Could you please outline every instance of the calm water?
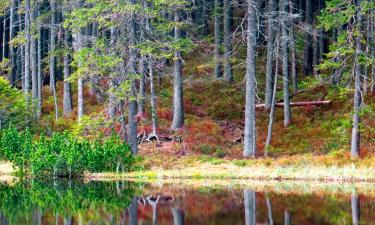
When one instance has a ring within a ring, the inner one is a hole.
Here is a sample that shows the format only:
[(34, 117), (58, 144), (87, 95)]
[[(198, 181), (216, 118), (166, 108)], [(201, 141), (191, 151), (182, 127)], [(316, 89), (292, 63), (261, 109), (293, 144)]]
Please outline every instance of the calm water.
[(228, 188), (211, 188), (203, 187), (185, 188), (181, 185), (149, 185), (126, 182), (92, 182), (57, 180), (53, 181), (39, 181), (35, 180), (18, 182), (10, 185), (0, 184), (0, 225), (57, 224), (65, 225), (82, 224), (142, 224), (203, 225), (272, 224), (318, 225), (329, 224), (375, 224), (375, 198), (370, 194), (359, 194), (354, 190), (343, 193), (328, 194), (309, 192), (302, 194), (291, 194), (284, 191), (268, 189), (268, 192), (254, 191), (250, 189)]

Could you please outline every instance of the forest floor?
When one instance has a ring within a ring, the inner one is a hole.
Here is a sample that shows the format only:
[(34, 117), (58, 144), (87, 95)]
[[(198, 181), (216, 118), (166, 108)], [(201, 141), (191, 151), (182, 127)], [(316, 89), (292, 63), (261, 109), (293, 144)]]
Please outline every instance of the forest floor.
[[(291, 102), (326, 100), (332, 101), (330, 105), (297, 107), (292, 107), (292, 124), (286, 129), (283, 124), (283, 109), (276, 108), (273, 135), (267, 158), (263, 156), (269, 117), (266, 110), (257, 110), (257, 160), (242, 159), (244, 121), (245, 83), (244, 78), (245, 68), (242, 64), (234, 68), (234, 82), (230, 84), (224, 80), (212, 77), (212, 56), (210, 46), (204, 46), (185, 58), (184, 73), (184, 91), (185, 127), (177, 131), (170, 130), (173, 113), (171, 107), (173, 93), (171, 80), (168, 76), (173, 71), (164, 71), (161, 79), (157, 79), (157, 96), (158, 134), (162, 142), (144, 142), (140, 144), (139, 152), (142, 157), (142, 171), (123, 175), (127, 177), (200, 177), (233, 178), (331, 180), (362, 180), (375, 181), (375, 95), (368, 94), (364, 98), (364, 111), (362, 119), (360, 158), (350, 159), (350, 140), (353, 103), (353, 92), (349, 89), (337, 87), (318, 82), (312, 77), (300, 77), (298, 90), (291, 95)], [(53, 97), (46, 97), (43, 102), (43, 117), (38, 126), (39, 131), (44, 132), (71, 130), (77, 129), (76, 122), (76, 106), (71, 117), (67, 118), (62, 117), (55, 123), (54, 118)], [(105, 105), (94, 97), (87, 88), (85, 92), (85, 114), (89, 117), (88, 121), (100, 121), (99, 117), (105, 115)], [(138, 125), (138, 132), (146, 137), (151, 131), (151, 123), (149, 109), (149, 99), (146, 97), (146, 113), (143, 119), (139, 118)], [(89, 123), (85, 130), (86, 135), (96, 135), (98, 127), (93, 125), (91, 133)], [(264, 90), (261, 84), (258, 88), (257, 102), (262, 103)], [(264, 71), (258, 70), (257, 83), (264, 84)], [(276, 96), (277, 101), (283, 98), (281, 81)], [(57, 85), (58, 97), (63, 95), (62, 84), (60, 81)], [(117, 177), (112, 174), (95, 174), (99, 177)], [(75, 83), (73, 85), (73, 99), (77, 99)], [(264, 63), (261, 55), (257, 64), (261, 68)], [(58, 98), (59, 109), (62, 109), (62, 98)], [(46, 87), (44, 96), (50, 96)]]

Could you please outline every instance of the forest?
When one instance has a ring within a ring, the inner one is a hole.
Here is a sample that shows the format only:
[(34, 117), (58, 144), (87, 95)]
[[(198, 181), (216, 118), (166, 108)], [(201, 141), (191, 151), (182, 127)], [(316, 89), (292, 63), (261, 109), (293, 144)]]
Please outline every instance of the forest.
[[(374, 177), (373, 173), (359, 170), (373, 167), (375, 152), (375, 83), (374, 2), (369, 0), (120, 0), (1, 0), (0, 53), (0, 157), (24, 173), (39, 176), (76, 176), (88, 172), (92, 173), (146, 171), (156, 168), (179, 169), (191, 166), (198, 175), (204, 171), (204, 165), (217, 166), (231, 164), (244, 169), (240, 176), (245, 176), (246, 169), (268, 168), (275, 165), (341, 166), (354, 165), (362, 176)], [(340, 169), (324, 168), (316, 176), (323, 176), (325, 171), (335, 177)], [(221, 168), (218, 176), (229, 171)], [(269, 176), (260, 172), (252, 176)]]

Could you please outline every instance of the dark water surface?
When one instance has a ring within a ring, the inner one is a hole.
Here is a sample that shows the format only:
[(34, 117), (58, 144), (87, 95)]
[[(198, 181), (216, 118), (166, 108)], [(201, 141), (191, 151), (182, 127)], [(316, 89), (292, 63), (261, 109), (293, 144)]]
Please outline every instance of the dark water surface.
[(222, 225), (289, 224), (301, 225), (346, 224), (375, 224), (375, 198), (373, 194), (358, 193), (354, 187), (348, 191), (306, 192), (285, 191), (269, 188), (265, 191), (258, 187), (256, 191), (249, 188), (205, 187), (195, 186), (148, 184), (125, 182), (74, 181), (60, 180), (44, 181), (36, 180), (18, 181), (13, 184), (0, 184), (0, 225), (57, 224), (65, 225), (82, 224), (109, 224), (113, 225), (128, 224), (139, 224), (204, 225)]

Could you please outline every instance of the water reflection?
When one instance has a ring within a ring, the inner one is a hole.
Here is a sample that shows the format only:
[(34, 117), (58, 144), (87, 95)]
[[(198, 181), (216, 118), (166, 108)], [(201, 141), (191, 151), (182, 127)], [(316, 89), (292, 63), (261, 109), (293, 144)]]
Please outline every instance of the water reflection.
[(134, 225), (138, 224), (149, 225), (165, 224), (184, 225), (215, 224), (252, 225), (261, 224), (275, 225), (282, 224), (286, 225), (299, 224), (303, 225), (318, 224), (351, 224), (355, 225), (370, 224), (375, 224), (375, 198), (370, 195), (359, 194), (354, 188), (350, 194), (337, 194), (331, 195), (306, 193), (300, 194), (255, 191), (250, 189), (198, 188), (187, 188), (172, 186), (160, 187), (128, 182), (91, 182), (59, 180), (48, 181), (28, 180), (11, 185), (0, 184), (0, 225), (43, 225), (47, 224), (64, 225), (108, 224), (113, 225)]

